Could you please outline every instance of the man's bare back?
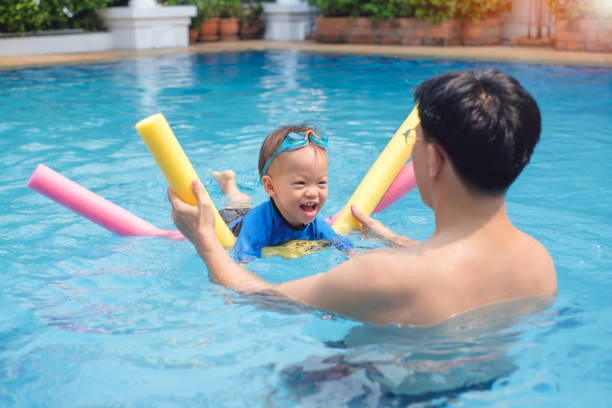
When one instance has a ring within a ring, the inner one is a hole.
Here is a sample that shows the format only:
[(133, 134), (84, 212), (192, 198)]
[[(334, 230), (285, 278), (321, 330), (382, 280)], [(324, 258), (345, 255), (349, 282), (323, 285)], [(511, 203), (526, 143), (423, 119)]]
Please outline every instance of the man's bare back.
[[(499, 219), (492, 219), (477, 229), (456, 233), (452, 231), (434, 236), (422, 243), (413, 243), (408, 247), (387, 248), (371, 251), (357, 256), (329, 272), (299, 281), (289, 282), (270, 289), (298, 301), (337, 311), (343, 315), (378, 324), (417, 325), (428, 325), (442, 321), (456, 314), (489, 304), (533, 296), (550, 296), (556, 293), (556, 276), (553, 262), (545, 248), (536, 240), (513, 227), (504, 213)], [(367, 224), (369, 220), (360, 215), (356, 217)], [(344, 291), (344, 298), (338, 295)]]
[(433, 238), (425, 242), (405, 248), (394, 248), (372, 251), (362, 256), (371, 257), (370, 262), (374, 269), (363, 271), (365, 280), (374, 280), (366, 276), (383, 272), (388, 283), (389, 296), (397, 297), (393, 307), (378, 314), (369, 316), (368, 320), (380, 324), (405, 324), (426, 325), (439, 322), (452, 316), (487, 304), (536, 295), (550, 295), (556, 293), (556, 280), (552, 260), (543, 246), (527, 235), (513, 228), (502, 229), (486, 226), (460, 239)]

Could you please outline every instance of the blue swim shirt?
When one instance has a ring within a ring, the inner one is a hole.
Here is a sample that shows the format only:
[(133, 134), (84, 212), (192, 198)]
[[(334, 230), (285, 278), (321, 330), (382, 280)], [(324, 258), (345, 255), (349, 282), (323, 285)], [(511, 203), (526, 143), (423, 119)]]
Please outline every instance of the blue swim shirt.
[(332, 246), (344, 251), (352, 248), (351, 241), (337, 234), (326, 221), (317, 215), (314, 220), (302, 229), (295, 229), (286, 222), (271, 199), (250, 210), (242, 219), (242, 226), (234, 247), (234, 257), (239, 261), (246, 261), (261, 257), (263, 247), (280, 245), (292, 240), (328, 240)]

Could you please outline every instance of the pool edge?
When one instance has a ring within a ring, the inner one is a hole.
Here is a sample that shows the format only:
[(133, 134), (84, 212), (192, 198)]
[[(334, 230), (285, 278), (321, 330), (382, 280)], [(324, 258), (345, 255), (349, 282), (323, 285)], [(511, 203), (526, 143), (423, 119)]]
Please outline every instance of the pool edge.
[(117, 50), (104, 52), (71, 54), (54, 54), (6, 57), (0, 58), (0, 70), (11, 70), (35, 67), (44, 67), (60, 65), (74, 65), (127, 60), (155, 56), (183, 54), (212, 54), (228, 52), (267, 51), (296, 51), (332, 54), (348, 54), (370, 56), (389, 56), (405, 58), (424, 58), (481, 61), (579, 66), (612, 67), (612, 54), (606, 53), (560, 51), (549, 47), (497, 46), (481, 46), (477, 47), (463, 46), (444, 47), (338, 44), (323, 44), (310, 41), (288, 42), (257, 40), (244, 41), (219, 42), (211, 43), (200, 43), (181, 48), (147, 50), (143, 51)]

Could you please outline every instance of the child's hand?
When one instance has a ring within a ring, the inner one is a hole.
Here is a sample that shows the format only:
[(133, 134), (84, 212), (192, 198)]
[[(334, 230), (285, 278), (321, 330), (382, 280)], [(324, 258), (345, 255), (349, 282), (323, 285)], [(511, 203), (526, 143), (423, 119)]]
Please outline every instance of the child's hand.
[(379, 221), (372, 218), (366, 215), (358, 209), (355, 205), (351, 205), (351, 211), (353, 216), (358, 221), (363, 224), (364, 230), (375, 237), (389, 241), (394, 242), (395, 235), (392, 230), (387, 227)]
[(205, 244), (207, 238), (212, 238), (216, 240), (214, 211), (211, 204), (206, 198), (203, 187), (196, 179), (192, 183), (192, 189), (197, 202), (196, 206), (192, 206), (185, 203), (168, 187), (168, 199), (172, 207), (172, 218), (174, 223), (181, 233), (195, 245), (196, 241), (201, 244)]

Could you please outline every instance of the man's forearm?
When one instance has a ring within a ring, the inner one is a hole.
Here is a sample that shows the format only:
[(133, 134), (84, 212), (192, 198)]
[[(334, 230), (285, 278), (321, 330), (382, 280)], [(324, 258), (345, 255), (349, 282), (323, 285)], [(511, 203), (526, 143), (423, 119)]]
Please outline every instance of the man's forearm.
[(235, 263), (228, 253), (222, 246), (216, 237), (202, 237), (193, 241), (199, 255), (206, 264), (211, 281), (219, 284), (227, 288), (240, 292), (250, 292), (265, 291), (273, 286), (263, 279), (239, 265)]

